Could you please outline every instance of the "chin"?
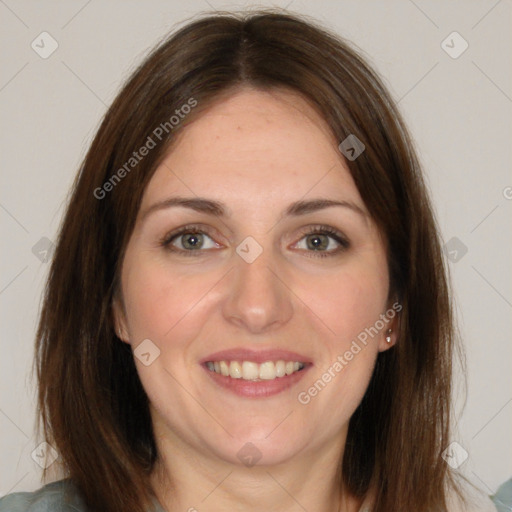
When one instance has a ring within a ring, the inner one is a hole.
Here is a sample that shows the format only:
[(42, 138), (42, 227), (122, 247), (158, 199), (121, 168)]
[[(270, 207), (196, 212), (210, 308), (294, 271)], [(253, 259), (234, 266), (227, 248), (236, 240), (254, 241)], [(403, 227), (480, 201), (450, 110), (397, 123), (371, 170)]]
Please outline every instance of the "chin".
[(248, 467), (257, 466), (271, 466), (285, 463), (301, 452), (308, 443), (305, 439), (297, 439), (287, 428), (280, 432), (271, 432), (276, 426), (275, 422), (270, 429), (267, 424), (259, 428), (247, 428), (247, 426), (232, 430), (233, 437), (225, 436), (223, 442), (214, 443), (212, 449), (218, 457), (231, 464)]

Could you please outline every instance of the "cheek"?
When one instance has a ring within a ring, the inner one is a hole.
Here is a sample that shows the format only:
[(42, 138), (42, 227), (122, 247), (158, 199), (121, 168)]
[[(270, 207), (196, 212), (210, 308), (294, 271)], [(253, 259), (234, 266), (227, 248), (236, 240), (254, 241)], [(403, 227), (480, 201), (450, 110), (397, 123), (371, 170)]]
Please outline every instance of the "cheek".
[(328, 328), (329, 336), (334, 337), (336, 344), (349, 342), (366, 328), (373, 326), (379, 317), (384, 311), (388, 290), (385, 272), (369, 272), (367, 267), (353, 265), (337, 272), (333, 272), (322, 277), (317, 276), (301, 280), (301, 286), (308, 306), (313, 314)]
[(140, 258), (133, 258), (134, 261), (127, 261), (123, 273), (123, 289), (130, 332), (137, 337), (147, 337), (162, 340), (176, 328), (184, 318), (192, 312), (200, 300), (214, 284), (214, 279), (205, 274), (201, 274), (194, 277), (188, 276), (183, 272), (178, 273), (170, 271), (168, 265), (155, 259), (145, 257), (142, 254)]
[(385, 309), (388, 290), (388, 284), (386, 262), (375, 259), (369, 262), (363, 258), (358, 262), (352, 261), (350, 265), (321, 278), (317, 275), (314, 280), (310, 276), (299, 285), (307, 290), (308, 304), (313, 313), (328, 329), (323, 340), (324, 351), (318, 368), (301, 388), (302, 394), (298, 397), (300, 402), (318, 410), (330, 409), (332, 413), (332, 427), (348, 421), (364, 396), (372, 375), (378, 353), (377, 337), (375, 327)]

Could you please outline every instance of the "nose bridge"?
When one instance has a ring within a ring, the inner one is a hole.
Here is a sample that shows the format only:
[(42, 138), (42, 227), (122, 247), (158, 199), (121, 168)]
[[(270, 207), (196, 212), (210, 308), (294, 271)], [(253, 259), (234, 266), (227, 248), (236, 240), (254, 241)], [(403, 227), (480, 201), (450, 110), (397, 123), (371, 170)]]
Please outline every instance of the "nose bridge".
[(279, 273), (279, 265), (271, 249), (264, 249), (252, 240), (246, 240), (238, 246), (237, 251), (233, 258), (234, 266), (229, 286), (229, 295), (224, 306), (224, 316), (228, 321), (255, 333), (269, 330), (287, 322), (292, 313), (292, 307), (290, 294), (283, 282), (275, 275)]

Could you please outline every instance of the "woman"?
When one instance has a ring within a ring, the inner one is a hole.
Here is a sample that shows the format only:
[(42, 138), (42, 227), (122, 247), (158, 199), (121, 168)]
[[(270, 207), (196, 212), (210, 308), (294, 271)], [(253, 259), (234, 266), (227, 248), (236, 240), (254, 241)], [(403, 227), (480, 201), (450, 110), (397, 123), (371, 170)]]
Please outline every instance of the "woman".
[(1, 501), (0, 510), (71, 510), (104, 511), (193, 510), (427, 511), (469, 510), (472, 505), (444, 459), (450, 439), (451, 364), (456, 345), (448, 288), (434, 216), (407, 131), (380, 79), (345, 42), (308, 21), (284, 14), (257, 13), (248, 15), (213, 15), (190, 23), (155, 49), (128, 81), (108, 111), (79, 172), (64, 220), (49, 277), (37, 337), (37, 365), (41, 414), (46, 441), (59, 450), (63, 473), (67, 478), (31, 495), (10, 496)]

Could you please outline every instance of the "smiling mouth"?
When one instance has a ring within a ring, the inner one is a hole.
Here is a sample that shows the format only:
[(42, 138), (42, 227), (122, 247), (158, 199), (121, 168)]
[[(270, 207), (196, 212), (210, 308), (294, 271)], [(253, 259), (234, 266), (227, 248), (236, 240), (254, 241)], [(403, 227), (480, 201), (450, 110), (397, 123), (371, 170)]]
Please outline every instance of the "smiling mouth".
[(260, 364), (250, 361), (230, 361), (222, 360), (220, 361), (207, 361), (205, 365), (207, 369), (222, 376), (234, 379), (239, 379), (256, 382), (267, 380), (270, 381), (291, 375), (304, 369), (306, 363), (280, 360), (274, 361), (267, 361)]

